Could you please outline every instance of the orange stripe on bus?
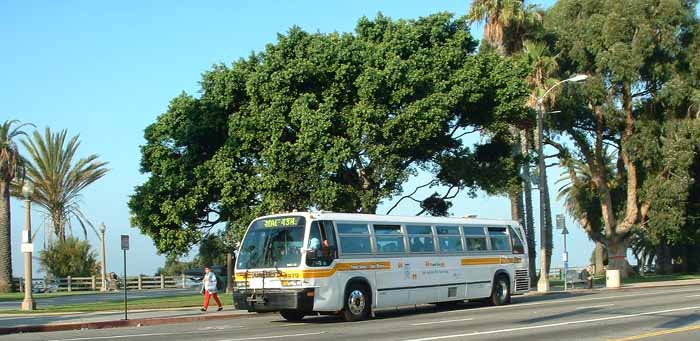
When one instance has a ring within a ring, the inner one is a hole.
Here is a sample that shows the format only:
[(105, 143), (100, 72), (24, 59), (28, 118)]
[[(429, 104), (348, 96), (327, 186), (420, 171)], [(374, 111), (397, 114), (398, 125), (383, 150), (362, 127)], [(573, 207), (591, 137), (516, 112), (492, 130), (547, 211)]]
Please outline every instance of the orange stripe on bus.
[[(272, 275), (266, 278), (295, 279), (318, 278), (323, 278), (332, 276), (337, 271), (379, 270), (386, 270), (391, 269), (391, 262), (388, 261), (384, 262), (370, 262), (348, 263), (337, 263), (332, 269), (306, 270), (295, 270), (279, 271), (280, 273)], [(236, 272), (236, 281), (243, 281), (247, 278), (262, 278), (262, 272), (249, 272), (246, 276), (246, 272)]]

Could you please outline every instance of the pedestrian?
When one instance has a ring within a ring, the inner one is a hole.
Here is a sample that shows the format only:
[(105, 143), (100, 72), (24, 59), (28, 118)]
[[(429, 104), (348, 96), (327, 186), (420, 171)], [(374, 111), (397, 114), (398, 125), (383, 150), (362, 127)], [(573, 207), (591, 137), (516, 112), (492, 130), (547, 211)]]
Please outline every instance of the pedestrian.
[(211, 269), (208, 265), (204, 267), (205, 273), (202, 281), (203, 285), (202, 286), (201, 291), (204, 295), (204, 305), (200, 310), (204, 312), (208, 309), (210, 298), (213, 297), (216, 302), (218, 306), (217, 312), (223, 309), (222, 303), (218, 297), (217, 283), (218, 285), (218, 279), (215, 273)]
[(586, 268), (586, 276), (588, 290), (593, 288), (594, 272), (595, 273), (593, 263)]

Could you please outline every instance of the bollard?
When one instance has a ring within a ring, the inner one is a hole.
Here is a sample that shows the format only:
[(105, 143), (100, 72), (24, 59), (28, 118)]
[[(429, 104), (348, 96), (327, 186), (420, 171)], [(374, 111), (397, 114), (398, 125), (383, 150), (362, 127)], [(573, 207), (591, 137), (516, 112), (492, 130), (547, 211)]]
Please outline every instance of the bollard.
[(186, 288), (186, 278), (184, 272), (182, 275), (181, 273), (182, 287), (182, 288)]
[(163, 274), (161, 274), (160, 277), (160, 288), (163, 289), (165, 288), (165, 283)]
[(138, 290), (142, 290), (142, 275), (139, 274), (137, 277), (137, 288)]
[(67, 291), (70, 292), (72, 291), (72, 281), (71, 276), (67, 276)]
[(91, 290), (95, 291), (96, 289), (96, 276), (93, 275), (91, 278)]

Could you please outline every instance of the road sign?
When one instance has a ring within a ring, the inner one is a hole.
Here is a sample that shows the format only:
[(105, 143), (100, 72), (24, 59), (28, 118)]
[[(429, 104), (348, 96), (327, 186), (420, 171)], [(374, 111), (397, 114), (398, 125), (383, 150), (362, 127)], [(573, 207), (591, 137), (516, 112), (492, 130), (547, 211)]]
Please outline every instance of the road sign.
[(561, 234), (564, 235), (568, 235), (569, 233), (568, 229), (565, 227), (564, 227)]
[(557, 214), (556, 217), (556, 228), (559, 229), (564, 229), (566, 228), (565, 223), (565, 218), (563, 214)]
[(129, 250), (129, 235), (121, 235), (121, 249), (124, 250)]
[(563, 255), (563, 260), (564, 262), (568, 262), (568, 252), (564, 252)]

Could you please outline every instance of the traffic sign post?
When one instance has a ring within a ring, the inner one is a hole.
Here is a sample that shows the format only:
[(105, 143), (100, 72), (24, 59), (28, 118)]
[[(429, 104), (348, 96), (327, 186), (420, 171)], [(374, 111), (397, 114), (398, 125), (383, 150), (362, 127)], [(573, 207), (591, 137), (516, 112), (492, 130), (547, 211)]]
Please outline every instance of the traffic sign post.
[(124, 298), (124, 320), (128, 320), (127, 310), (127, 279), (126, 274), (127, 272), (126, 251), (129, 250), (129, 235), (121, 235), (121, 249), (123, 250), (124, 270), (123, 274)]

